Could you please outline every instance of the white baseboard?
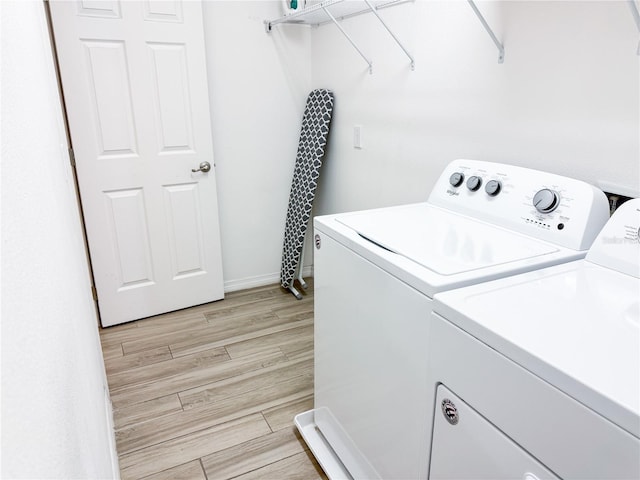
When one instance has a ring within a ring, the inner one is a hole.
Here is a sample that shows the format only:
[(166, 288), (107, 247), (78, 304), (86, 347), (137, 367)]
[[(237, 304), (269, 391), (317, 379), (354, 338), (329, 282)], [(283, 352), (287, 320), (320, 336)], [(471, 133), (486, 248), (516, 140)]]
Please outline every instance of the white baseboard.
[[(224, 292), (230, 292), (248, 289), (268, 285), (280, 283), (280, 272), (279, 272), (233, 280), (224, 281)], [(302, 271), (303, 273), (303, 277), (313, 277), (313, 266), (305, 266)]]

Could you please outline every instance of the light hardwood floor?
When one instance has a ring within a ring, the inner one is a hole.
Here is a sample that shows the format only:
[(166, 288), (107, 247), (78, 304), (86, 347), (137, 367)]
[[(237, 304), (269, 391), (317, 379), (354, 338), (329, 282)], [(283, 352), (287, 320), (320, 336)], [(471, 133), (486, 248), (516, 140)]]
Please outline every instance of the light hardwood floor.
[(313, 407), (313, 284), (300, 302), (277, 285), (230, 293), (224, 300), (101, 330), (101, 338), (114, 414), (117, 445), (122, 479), (242, 479), (322, 479), (326, 478), (292, 424), (294, 415)]

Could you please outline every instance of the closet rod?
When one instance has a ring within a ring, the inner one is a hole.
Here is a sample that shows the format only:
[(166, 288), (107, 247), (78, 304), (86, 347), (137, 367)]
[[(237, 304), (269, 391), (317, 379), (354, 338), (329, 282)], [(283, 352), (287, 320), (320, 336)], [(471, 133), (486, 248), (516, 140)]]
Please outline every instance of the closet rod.
[(368, 59), (352, 39), (326, 7), (322, 7), (326, 14), (342, 33), (365, 61), (368, 65), (369, 69), (369, 74), (373, 73), (372, 65), (372, 61)]
[[(636, 3), (635, 0), (628, 0), (628, 3), (635, 21), (637, 27), (640, 34), (640, 14)], [(637, 55), (640, 55), (640, 42), (639, 40), (637, 51)]]
[[(490, 36), (499, 51), (498, 63), (503, 63), (505, 53), (503, 45), (499, 41), (488, 24), (479, 10), (475, 4), (473, 0), (468, 0), (468, 2), (472, 8), (482, 24), (485, 29)], [(628, 1), (634, 1), (630, 0)]]
[(410, 60), (411, 70), (415, 70), (415, 63), (414, 59), (404, 46), (380, 16), (376, 9), (372, 5), (369, 0), (364, 0), (367, 5), (371, 11), (377, 18), (391, 36), (400, 47)]

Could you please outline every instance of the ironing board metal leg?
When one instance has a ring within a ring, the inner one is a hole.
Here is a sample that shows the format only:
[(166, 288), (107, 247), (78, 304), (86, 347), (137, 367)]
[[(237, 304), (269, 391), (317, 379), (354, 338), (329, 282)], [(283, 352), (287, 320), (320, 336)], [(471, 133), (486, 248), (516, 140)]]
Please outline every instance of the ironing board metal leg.
[(303, 298), (296, 288), (291, 285), (288, 288), (298, 300), (301, 300)]

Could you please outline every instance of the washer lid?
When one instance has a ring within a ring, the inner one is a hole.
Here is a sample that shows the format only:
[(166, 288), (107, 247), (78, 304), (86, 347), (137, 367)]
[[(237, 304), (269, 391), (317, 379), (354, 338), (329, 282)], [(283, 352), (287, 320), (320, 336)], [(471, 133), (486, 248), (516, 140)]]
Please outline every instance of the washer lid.
[(553, 253), (559, 251), (553, 245), (445, 210), (424, 203), (342, 215), (337, 217), (337, 221), (352, 229), (364, 238), (443, 276), (457, 274)]
[(572, 262), (439, 294), (435, 296), (434, 311), (481, 341), (636, 436), (640, 438), (640, 279), (582, 260)]

